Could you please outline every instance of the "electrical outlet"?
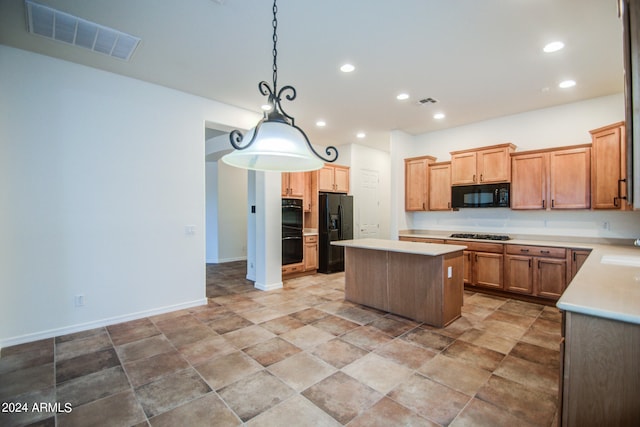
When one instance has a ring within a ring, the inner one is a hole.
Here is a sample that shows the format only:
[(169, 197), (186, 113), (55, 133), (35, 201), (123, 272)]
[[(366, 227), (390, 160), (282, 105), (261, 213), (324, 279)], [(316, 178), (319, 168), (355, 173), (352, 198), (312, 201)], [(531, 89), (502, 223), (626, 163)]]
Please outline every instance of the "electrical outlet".
[(196, 226), (194, 225), (187, 225), (184, 227), (185, 233), (185, 235), (193, 235), (195, 234), (195, 230)]
[(606, 221), (603, 221), (602, 225), (603, 229), (608, 230), (610, 230), (610, 222)]
[(85, 305), (85, 298), (84, 294), (79, 294), (74, 296), (74, 303), (75, 307), (81, 307)]
[(448, 278), (452, 278), (452, 266), (448, 266), (447, 271), (447, 276)]

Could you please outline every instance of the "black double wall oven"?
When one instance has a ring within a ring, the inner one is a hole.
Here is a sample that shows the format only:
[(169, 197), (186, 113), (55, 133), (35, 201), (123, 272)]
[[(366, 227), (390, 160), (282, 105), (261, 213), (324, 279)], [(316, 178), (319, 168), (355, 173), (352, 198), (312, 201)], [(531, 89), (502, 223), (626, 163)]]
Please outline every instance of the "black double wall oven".
[(301, 199), (282, 198), (282, 265), (292, 264), (302, 262), (303, 258), (303, 207)]

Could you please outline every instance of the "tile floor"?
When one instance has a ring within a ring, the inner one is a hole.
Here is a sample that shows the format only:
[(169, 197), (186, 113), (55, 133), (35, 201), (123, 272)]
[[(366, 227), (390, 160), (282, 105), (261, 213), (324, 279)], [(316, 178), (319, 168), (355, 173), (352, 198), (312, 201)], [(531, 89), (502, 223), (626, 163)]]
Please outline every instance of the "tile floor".
[[(244, 262), (207, 266), (209, 305), (2, 349), (0, 360), (0, 425), (75, 426), (237, 426), (440, 426), (555, 426), (559, 364), (560, 314), (556, 308), (466, 292), (462, 318), (441, 330), (344, 301), (344, 274), (316, 275), (286, 281), (283, 291), (257, 292), (245, 277)], [(58, 413), (32, 411), (32, 403), (60, 403)], [(29, 412), (7, 414), (8, 403), (27, 403)]]

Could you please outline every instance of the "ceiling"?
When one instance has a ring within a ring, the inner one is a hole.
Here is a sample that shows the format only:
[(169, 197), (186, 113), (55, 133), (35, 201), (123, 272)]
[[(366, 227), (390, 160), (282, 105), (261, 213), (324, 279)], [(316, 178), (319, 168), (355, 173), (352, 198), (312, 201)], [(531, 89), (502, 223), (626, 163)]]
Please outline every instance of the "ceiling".
[[(278, 0), (278, 86), (294, 85), (298, 95), (294, 102), (282, 101), (285, 109), (307, 133), (314, 145), (359, 143), (388, 151), (389, 130), (401, 130), (415, 135), (506, 115), (623, 92), (622, 24), (617, 16), (617, 0)], [(272, 79), (272, 4), (270, 0), (82, 0), (34, 0), (78, 17), (140, 37), (142, 41), (129, 62), (27, 33), (23, 0), (0, 0), (0, 43), (139, 79), (257, 112), (266, 99), (258, 91), (258, 81)], [(553, 40), (564, 41), (565, 49), (546, 55), (541, 47)], [(573, 78), (578, 84), (571, 89), (558, 89), (559, 81)], [(347, 61), (356, 66), (354, 73), (342, 73), (338, 68)], [(431, 96), (438, 103), (421, 105), (418, 100)], [(395, 96), (402, 91), (411, 95), (408, 100), (398, 101)], [(443, 120), (432, 119), (435, 111), (447, 114)], [(320, 118), (328, 123), (323, 129), (314, 125)], [(362, 140), (354, 136), (360, 131), (367, 133)]]

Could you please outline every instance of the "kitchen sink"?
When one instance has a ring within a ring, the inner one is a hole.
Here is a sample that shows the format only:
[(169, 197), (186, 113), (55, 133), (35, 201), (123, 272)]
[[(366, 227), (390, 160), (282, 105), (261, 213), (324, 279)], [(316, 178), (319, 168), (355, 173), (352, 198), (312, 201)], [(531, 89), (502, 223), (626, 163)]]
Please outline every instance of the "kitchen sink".
[(626, 255), (603, 255), (601, 259), (601, 263), (606, 264), (627, 266), (636, 267), (640, 267), (640, 256)]

